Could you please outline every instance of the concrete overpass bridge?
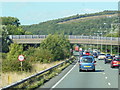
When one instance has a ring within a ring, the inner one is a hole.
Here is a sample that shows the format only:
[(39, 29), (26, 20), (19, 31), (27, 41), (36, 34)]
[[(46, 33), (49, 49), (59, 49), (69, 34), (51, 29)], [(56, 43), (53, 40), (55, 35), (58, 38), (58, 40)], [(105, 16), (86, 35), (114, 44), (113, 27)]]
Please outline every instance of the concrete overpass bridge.
[[(96, 36), (87, 36), (73, 35), (69, 35), (67, 36), (70, 41), (70, 43), (76, 44), (74, 43), (81, 44), (95, 44), (110, 45), (120, 45), (120, 38), (116, 37), (102, 37), (98, 36), (100, 37)], [(14, 42), (12, 43), (25, 44), (39, 44), (49, 35), (9, 35), (9, 38)]]

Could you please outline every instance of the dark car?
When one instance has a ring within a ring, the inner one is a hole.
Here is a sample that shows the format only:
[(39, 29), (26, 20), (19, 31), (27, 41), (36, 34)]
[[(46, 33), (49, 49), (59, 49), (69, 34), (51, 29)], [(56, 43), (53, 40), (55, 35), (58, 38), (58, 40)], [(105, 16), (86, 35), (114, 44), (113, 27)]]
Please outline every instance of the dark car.
[(90, 70), (95, 71), (95, 64), (96, 62), (93, 56), (84, 56), (80, 58), (79, 67), (79, 71), (86, 70)]
[(111, 54), (107, 54), (104, 56), (108, 57), (109, 56), (113, 56)]
[(93, 53), (93, 57), (96, 58), (98, 57), (98, 54), (97, 53)]
[(104, 61), (105, 65), (106, 63), (110, 63), (113, 59), (113, 57), (111, 56), (107, 56)]
[(120, 57), (115, 57), (111, 62), (111, 68), (116, 67), (120, 67)]
[(111, 54), (106, 54), (106, 56), (111, 56)]

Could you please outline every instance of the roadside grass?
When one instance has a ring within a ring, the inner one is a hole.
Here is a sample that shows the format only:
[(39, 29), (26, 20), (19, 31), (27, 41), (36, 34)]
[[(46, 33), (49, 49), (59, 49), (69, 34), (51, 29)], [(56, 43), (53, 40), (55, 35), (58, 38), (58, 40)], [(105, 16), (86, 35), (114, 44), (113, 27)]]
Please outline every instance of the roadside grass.
[(64, 62), (62, 61), (55, 61), (57, 62), (47, 63), (46, 64), (34, 63), (32, 64), (33, 68), (31, 72), (23, 72), (25, 73), (21, 72), (10, 72), (2, 73), (2, 85), (0, 87), (1, 88), (10, 84), (14, 83), (27, 77), (34, 74), (46, 69), (51, 67), (59, 63)]

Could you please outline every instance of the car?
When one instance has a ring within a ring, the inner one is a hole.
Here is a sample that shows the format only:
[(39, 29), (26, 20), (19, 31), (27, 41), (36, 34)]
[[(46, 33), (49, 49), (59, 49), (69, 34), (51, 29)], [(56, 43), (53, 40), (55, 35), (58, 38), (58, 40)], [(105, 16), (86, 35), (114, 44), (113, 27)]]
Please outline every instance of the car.
[(113, 56), (115, 57), (120, 57), (119, 53), (118, 55)]
[(111, 56), (111, 54), (106, 54), (106, 57)]
[(112, 59), (114, 60), (111, 61), (111, 68), (118, 67), (120, 67), (120, 57), (116, 57)]
[(113, 57), (111, 56), (107, 56), (104, 60), (105, 65), (106, 63), (110, 63), (113, 59)]
[(88, 56), (90, 55), (83, 54), (79, 56), (81, 57), (80, 58), (84, 56)]
[(93, 56), (84, 56), (80, 58), (79, 67), (79, 72), (83, 71), (84, 70), (88, 70), (86, 71), (90, 70), (95, 71), (95, 64), (96, 62)]
[(96, 58), (98, 57), (98, 55), (95, 51), (95, 53), (93, 53), (93, 57)]
[(106, 58), (105, 54), (99, 54), (98, 56), (98, 60), (105, 59)]
[(89, 55), (90, 55), (90, 52), (87, 52), (84, 54)]
[(106, 54), (106, 56), (111, 56), (111, 54)]

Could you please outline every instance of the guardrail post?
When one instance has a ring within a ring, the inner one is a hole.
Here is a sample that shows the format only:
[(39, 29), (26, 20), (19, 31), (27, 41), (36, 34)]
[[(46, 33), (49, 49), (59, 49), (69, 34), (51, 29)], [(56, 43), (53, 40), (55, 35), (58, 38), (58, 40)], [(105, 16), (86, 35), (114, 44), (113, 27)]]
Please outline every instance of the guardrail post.
[(11, 84), (11, 76), (8, 75), (8, 84)]

